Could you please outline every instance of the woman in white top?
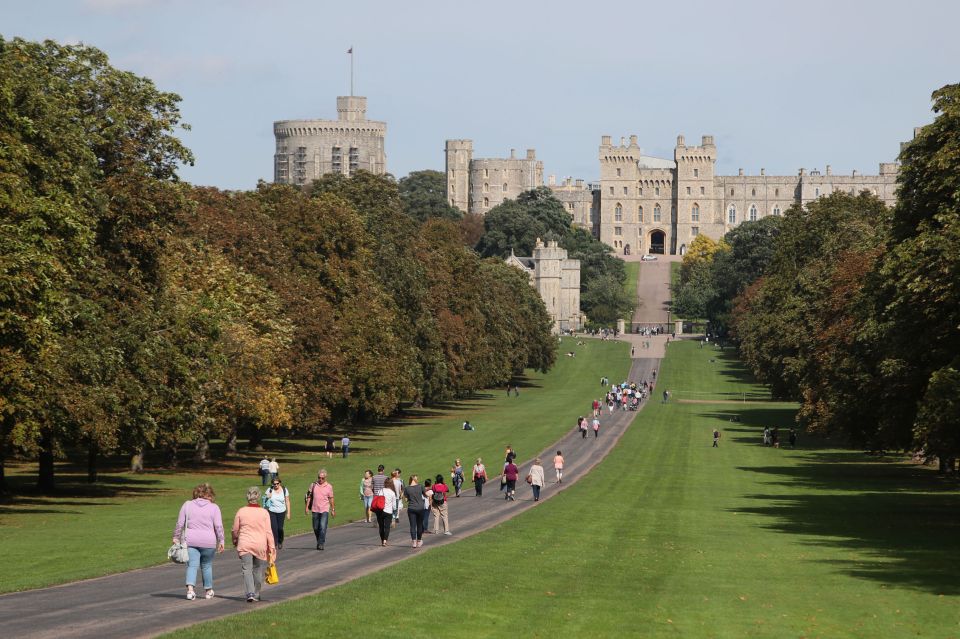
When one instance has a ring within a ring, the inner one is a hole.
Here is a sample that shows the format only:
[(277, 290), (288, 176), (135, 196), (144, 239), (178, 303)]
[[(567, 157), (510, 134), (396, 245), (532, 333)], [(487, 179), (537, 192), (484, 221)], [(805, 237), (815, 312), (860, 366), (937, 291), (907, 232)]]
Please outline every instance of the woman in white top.
[(266, 491), (263, 500), (263, 505), (269, 512), (271, 527), (276, 547), (278, 550), (282, 548), (284, 537), (284, 521), (291, 519), (291, 511), (288, 491), (279, 478), (272, 479), (271, 487)]
[(528, 475), (533, 493), (534, 501), (539, 501), (541, 488), (545, 485), (545, 479), (544, 470), (540, 458), (536, 458), (530, 469), (529, 475)]
[(385, 482), (382, 494), (385, 501), (383, 510), (376, 512), (380, 537), (382, 546), (387, 546), (390, 531), (393, 520), (394, 513), (398, 511), (398, 497), (392, 481)]

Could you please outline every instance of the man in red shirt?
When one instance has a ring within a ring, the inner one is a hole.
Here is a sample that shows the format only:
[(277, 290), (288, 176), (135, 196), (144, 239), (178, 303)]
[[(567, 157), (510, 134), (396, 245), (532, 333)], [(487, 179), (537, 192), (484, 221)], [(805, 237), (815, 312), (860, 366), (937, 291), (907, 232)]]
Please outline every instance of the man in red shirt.
[(307, 495), (305, 513), (312, 516), (313, 529), (316, 537), (316, 549), (323, 551), (329, 518), (335, 515), (334, 491), (332, 485), (327, 482), (327, 473), (325, 469), (321, 469), (318, 473), (316, 482), (312, 483)]

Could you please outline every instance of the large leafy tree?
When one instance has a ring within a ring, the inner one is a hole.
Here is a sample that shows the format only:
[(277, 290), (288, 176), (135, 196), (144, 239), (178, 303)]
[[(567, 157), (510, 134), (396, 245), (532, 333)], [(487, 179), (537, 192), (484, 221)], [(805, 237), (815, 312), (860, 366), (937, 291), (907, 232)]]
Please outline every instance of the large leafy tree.
[(421, 223), (432, 218), (437, 218), (458, 221), (463, 218), (462, 212), (448, 203), (446, 197), (446, 177), (444, 173), (433, 170), (413, 171), (407, 176), (399, 180), (398, 187), (404, 213)]

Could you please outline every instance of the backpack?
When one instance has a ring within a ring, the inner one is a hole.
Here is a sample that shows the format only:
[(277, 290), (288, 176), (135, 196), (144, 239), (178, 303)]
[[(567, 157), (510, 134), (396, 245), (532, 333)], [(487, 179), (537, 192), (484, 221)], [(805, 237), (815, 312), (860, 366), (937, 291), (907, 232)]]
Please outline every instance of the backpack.
[(438, 505), (436, 506), (443, 505), (445, 502), (444, 497), (444, 493), (434, 490), (431, 500), (433, 505)]
[(308, 510), (312, 509), (313, 501), (313, 489), (317, 482), (312, 482), (306, 493), (304, 498), (306, 506)]

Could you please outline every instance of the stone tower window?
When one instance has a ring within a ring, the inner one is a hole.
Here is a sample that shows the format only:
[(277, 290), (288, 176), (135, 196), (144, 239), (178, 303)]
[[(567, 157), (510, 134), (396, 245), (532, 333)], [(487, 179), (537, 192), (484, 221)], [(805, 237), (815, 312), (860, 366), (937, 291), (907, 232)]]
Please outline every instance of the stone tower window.
[(775, 216), (780, 216), (781, 214), (781, 210), (778, 205), (773, 208), (772, 214)]
[(642, 196), (643, 194), (643, 190), (642, 186), (639, 186), (638, 189), (638, 194)]
[(508, 184), (506, 183), (504, 183), (502, 187), (502, 190), (505, 194), (508, 190)]
[(728, 224), (736, 224), (736, 209), (734, 205), (731, 205), (728, 210)]
[(660, 187), (655, 187), (655, 195), (658, 196), (660, 195)]
[(621, 204), (618, 203), (615, 208), (615, 221), (618, 222), (622, 222), (623, 214), (622, 215), (623, 211)]
[(483, 204), (484, 208), (489, 208), (489, 199), (488, 197), (484, 197), (483, 200)]
[(615, 227), (614, 231), (616, 236), (622, 236), (622, 227), (618, 227), (620, 226), (616, 227)]
[(614, 187), (610, 185), (609, 190), (610, 195), (613, 195), (614, 193)]
[(699, 177), (699, 170), (698, 168), (694, 168), (693, 171), (693, 176), (696, 177), (694, 178)]
[(751, 205), (750, 209), (749, 210), (749, 220), (752, 221), (756, 221), (757, 219), (757, 209), (755, 205)]
[(705, 188), (706, 187), (702, 186), (700, 188), (700, 195), (705, 195)]
[(661, 208), (659, 204), (656, 204), (654, 208), (653, 219), (654, 222), (660, 222), (661, 220)]
[(756, 190), (755, 188), (751, 190), (751, 194), (752, 196), (756, 196)]
[(698, 226), (694, 226), (692, 227), (691, 228), (691, 235), (695, 237), (699, 235), (700, 230)]
[(616, 171), (616, 173), (617, 177), (621, 177), (621, 168), (617, 168)]
[(779, 197), (779, 190), (777, 187), (775, 190), (775, 197)]
[(489, 183), (484, 183), (482, 189), (483, 187), (483, 192), (489, 192)]
[(638, 206), (637, 217), (637, 221), (641, 223), (643, 222), (643, 208), (642, 206)]
[(817, 188), (815, 190), (815, 197), (819, 197), (820, 195), (820, 190), (821, 189)]
[(623, 193), (625, 196), (628, 195), (628, 188), (629, 187), (625, 186), (623, 188)]
[(691, 213), (691, 221), (696, 222), (700, 222), (700, 210), (699, 205), (695, 203), (692, 208)]
[(730, 196), (734, 196), (734, 190), (732, 187), (730, 190)]
[(485, 168), (484, 171), (484, 178), (490, 177), (489, 176), (489, 170)]
[(687, 195), (691, 195), (691, 187), (687, 186), (686, 189), (686, 193)]

